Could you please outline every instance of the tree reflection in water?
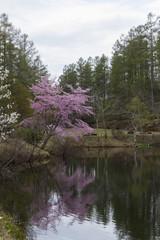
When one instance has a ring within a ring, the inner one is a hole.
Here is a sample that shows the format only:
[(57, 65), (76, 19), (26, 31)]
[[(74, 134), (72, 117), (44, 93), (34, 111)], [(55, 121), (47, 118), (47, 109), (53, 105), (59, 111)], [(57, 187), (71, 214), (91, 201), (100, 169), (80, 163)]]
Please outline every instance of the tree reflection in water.
[[(36, 239), (43, 239), (43, 235), (41, 235), (41, 229), (47, 230), (42, 232), (46, 234), (52, 233), (53, 238), (57, 239), (57, 235), (61, 240), (66, 233), (73, 235), (73, 239), (78, 239), (83, 236), (87, 228), (87, 234), (93, 233), (92, 239), (98, 239), (99, 233), (102, 234), (101, 239), (116, 239), (141, 239), (148, 240), (160, 238), (160, 154), (159, 149), (113, 149), (106, 154), (105, 151), (98, 151), (98, 156), (90, 151), (88, 153), (89, 157), (66, 160), (65, 165), (61, 164), (54, 166), (49, 165), (45, 166), (41, 166), (33, 168), (34, 176), (30, 169), (23, 171), (19, 176), (15, 177), (15, 181), (11, 181), (6, 184), (0, 183), (0, 202), (4, 209), (14, 216), (14, 218), (19, 219), (23, 228), (29, 237), (29, 239), (37, 233)], [(111, 229), (112, 233), (111, 237), (106, 238), (106, 230)], [(75, 223), (72, 227), (67, 228), (68, 221), (70, 224)], [(58, 230), (58, 234), (51, 229)], [(84, 237), (87, 237), (82, 239), (88, 239), (88, 234)], [(96, 232), (94, 237), (93, 228)], [(83, 223), (80, 227), (78, 223)], [(78, 228), (79, 235), (76, 233)], [(91, 227), (90, 231), (87, 227)]]
[[(88, 186), (94, 179), (85, 173), (79, 168), (69, 177), (66, 173), (66, 166), (60, 164), (50, 170), (48, 169), (44, 179), (40, 182), (38, 186), (32, 185), (32, 190), (30, 187), (29, 189), (25, 188), (28, 191), (36, 196), (33, 200), (31, 206), (30, 204), (30, 209), (33, 215), (31, 222), (32, 224), (37, 226), (42, 229), (46, 230), (51, 226), (56, 232), (56, 226), (60, 224), (63, 216), (72, 216), (70, 223), (71, 224), (76, 220), (82, 222), (87, 214), (89, 206), (92, 204), (93, 195), (89, 193), (84, 192), (86, 186)], [(48, 191), (48, 184), (53, 187), (56, 191)], [(35, 190), (38, 187), (38, 195)], [(41, 194), (39, 191), (39, 187), (41, 188)]]

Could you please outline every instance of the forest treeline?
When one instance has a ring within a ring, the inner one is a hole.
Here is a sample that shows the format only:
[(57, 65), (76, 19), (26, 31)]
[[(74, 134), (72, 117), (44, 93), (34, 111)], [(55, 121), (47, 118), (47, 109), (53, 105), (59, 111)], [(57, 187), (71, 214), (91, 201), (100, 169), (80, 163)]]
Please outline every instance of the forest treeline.
[[(127, 35), (123, 35), (114, 43), (111, 60), (104, 53), (102, 56), (90, 57), (87, 59), (80, 58), (77, 62), (64, 66), (63, 73), (58, 80), (59, 85), (67, 91), (67, 84), (71, 84), (74, 87), (91, 88), (90, 93), (91, 97), (90, 102), (95, 113), (94, 118), (85, 120), (95, 123), (102, 122), (105, 129), (106, 121), (129, 119), (135, 117), (135, 111), (140, 120), (146, 115), (152, 118), (159, 118), (160, 112), (160, 18), (150, 13), (145, 24), (130, 29)], [(15, 111), (21, 114), (20, 121), (33, 114), (30, 108), (28, 98), (32, 98), (29, 88), (34, 82), (42, 76), (48, 75), (47, 67), (42, 62), (40, 56), (33, 43), (29, 38), (27, 34), (23, 34), (21, 30), (17, 29), (10, 23), (6, 14), (1, 14), (0, 19), (0, 63), (4, 71), (7, 69), (9, 73), (7, 81), (10, 85), (10, 89), (12, 93), (10, 101), (14, 102)], [(1, 100), (1, 105), (7, 104)], [(144, 113), (139, 115), (139, 112)]]
[(7, 14), (1, 14), (0, 17), (0, 62), (1, 70), (4, 71), (8, 70), (8, 76), (6, 84), (10, 85), (9, 89), (12, 95), (9, 101), (7, 98), (7, 104), (5, 99), (0, 102), (1, 106), (8, 104), (10, 102), (14, 103), (14, 110), (20, 114), (20, 120), (25, 118), (31, 115), (32, 111), (29, 104), (28, 98), (31, 98), (31, 94), (29, 90), (29, 86), (33, 83), (40, 77), (48, 74), (47, 68), (42, 62), (39, 54), (34, 45), (33, 41), (30, 40), (27, 34), (23, 34), (20, 29), (16, 29), (9, 21)]
[(140, 121), (146, 115), (152, 118), (159, 118), (160, 110), (160, 18), (155, 16), (151, 13), (149, 13), (145, 24), (130, 29), (127, 35), (122, 35), (115, 43), (113, 47), (112, 56), (110, 60), (104, 55), (95, 57), (94, 59), (90, 57), (86, 60), (81, 58), (75, 63), (70, 64), (64, 67), (63, 73), (59, 78), (59, 84), (64, 87), (66, 87), (66, 83), (71, 84), (76, 87), (80, 86), (83, 88), (91, 88), (90, 94), (93, 96), (91, 103), (93, 106), (96, 114), (95, 119), (102, 122), (115, 119), (119, 120), (124, 119), (130, 119), (135, 118), (135, 112)]

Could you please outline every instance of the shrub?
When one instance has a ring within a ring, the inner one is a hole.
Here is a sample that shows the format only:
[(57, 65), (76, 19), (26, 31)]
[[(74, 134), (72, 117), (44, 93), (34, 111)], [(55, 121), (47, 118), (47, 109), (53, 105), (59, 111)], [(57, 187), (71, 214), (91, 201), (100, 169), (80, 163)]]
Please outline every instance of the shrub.
[(124, 139), (126, 135), (125, 135), (124, 131), (117, 129), (116, 130), (112, 130), (112, 134), (114, 138), (119, 139)]
[(29, 129), (29, 128), (18, 127), (15, 131), (14, 133), (14, 137), (20, 138), (24, 140), (28, 143), (33, 144), (37, 144), (42, 140), (43, 136), (43, 135), (42, 131), (38, 130)]

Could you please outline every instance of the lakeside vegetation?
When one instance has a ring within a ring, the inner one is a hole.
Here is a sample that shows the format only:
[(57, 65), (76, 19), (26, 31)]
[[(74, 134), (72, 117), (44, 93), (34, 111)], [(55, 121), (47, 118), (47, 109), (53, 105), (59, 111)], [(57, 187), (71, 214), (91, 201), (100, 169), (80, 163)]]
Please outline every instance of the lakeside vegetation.
[(107, 129), (108, 135), (107, 139), (105, 139), (105, 133), (104, 129), (99, 129), (99, 136), (98, 138), (96, 128), (91, 135), (84, 136), (77, 141), (70, 137), (66, 137), (63, 142), (59, 141), (57, 138), (53, 137), (49, 140), (44, 150), (41, 150), (40, 147), (43, 141), (43, 135), (37, 139), (37, 135), (34, 136), (32, 135), (32, 140), (29, 136), (33, 133), (28, 130), (22, 133), (18, 128), (14, 133), (11, 138), (6, 139), (5, 142), (0, 142), (0, 154), (1, 158), (0, 167), (0, 177), (4, 179), (5, 178), (10, 178), (23, 169), (32, 165), (46, 162), (50, 159), (56, 156), (66, 157), (77, 151), (76, 149), (81, 149), (108, 148), (128, 148), (139, 147), (143, 148), (152, 146), (159, 147), (160, 145), (160, 132), (154, 132), (147, 134), (142, 135), (141, 132), (137, 132), (137, 143), (135, 147), (134, 142), (134, 138), (133, 134), (128, 134), (128, 130), (119, 130)]
[(25, 240), (26, 238), (25, 233), (23, 233), (23, 231), (19, 228), (21, 227), (18, 227), (14, 219), (10, 216), (5, 213), (4, 212), (1, 208), (0, 206), (0, 240), (10, 240), (14, 239), (19, 240)]

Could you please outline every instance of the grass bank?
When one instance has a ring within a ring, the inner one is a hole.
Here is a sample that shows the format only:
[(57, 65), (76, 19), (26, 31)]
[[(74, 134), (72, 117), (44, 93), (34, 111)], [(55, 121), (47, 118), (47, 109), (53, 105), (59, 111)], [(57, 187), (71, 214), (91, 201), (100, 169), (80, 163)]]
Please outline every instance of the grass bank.
[[(84, 136), (77, 145), (77, 146), (81, 146), (89, 148), (98, 148), (109, 147), (107, 148), (116, 147), (131, 147), (134, 145), (134, 141), (133, 134), (128, 134), (128, 131), (124, 130), (114, 130), (108, 129), (107, 132), (107, 139), (105, 139), (105, 134), (104, 129), (99, 129), (99, 137), (97, 136), (97, 132), (95, 129), (92, 135)], [(160, 146), (160, 132), (152, 132), (151, 134), (147, 134), (141, 135), (141, 133), (139, 132), (137, 132), (137, 147), (159, 146)]]
[(25, 240), (26, 238), (26, 237), (22, 230), (18, 227), (13, 218), (5, 213), (4, 212), (1, 208), (0, 206), (0, 240), (10, 240), (14, 239), (19, 240)]
[(20, 171), (25, 168), (27, 168), (31, 165), (37, 164), (38, 162), (45, 161), (50, 158), (50, 156), (48, 152), (40, 149), (40, 148), (34, 146), (20, 139), (15, 139), (9, 138), (4, 142), (0, 143), (0, 179), (3, 178), (3, 179), (12, 177), (14, 175)]

